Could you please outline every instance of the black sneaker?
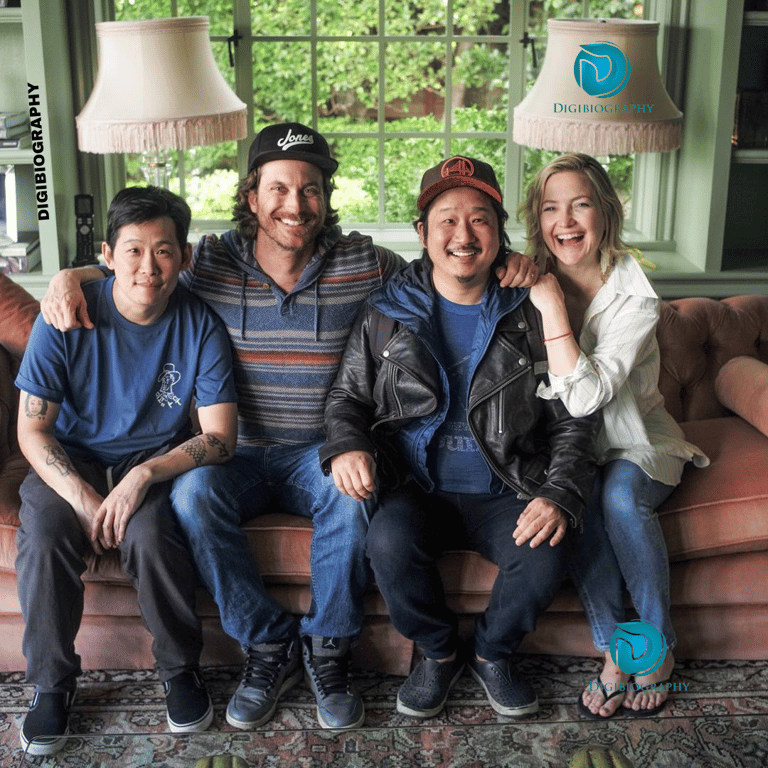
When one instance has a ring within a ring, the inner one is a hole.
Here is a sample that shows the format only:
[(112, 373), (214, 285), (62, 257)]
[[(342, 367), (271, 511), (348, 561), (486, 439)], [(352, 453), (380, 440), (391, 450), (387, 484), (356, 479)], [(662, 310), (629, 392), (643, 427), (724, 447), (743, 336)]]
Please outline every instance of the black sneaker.
[(508, 659), (497, 661), (481, 661), (477, 659), (476, 654), (472, 654), (469, 663), (469, 668), (472, 675), (480, 684), (485, 691), (493, 709), (500, 714), (519, 717), (537, 712), (539, 707), (537, 696), (533, 688), (524, 680), (518, 677), (511, 671)]
[(398, 692), (396, 707), (399, 713), (415, 717), (426, 718), (435, 716), (441, 712), (445, 705), (450, 690), (459, 679), (464, 668), (464, 662), (458, 651), (452, 661), (441, 661), (425, 658), (415, 667)]
[(277, 643), (252, 646), (248, 651), (245, 667), (240, 684), (229, 702), (226, 713), (226, 721), (234, 727), (246, 730), (257, 728), (272, 717), (276, 709), (278, 698), (298, 682), (302, 675), (297, 638)]
[(364, 706), (361, 697), (351, 686), (349, 670), (349, 640), (345, 638), (336, 638), (308, 637), (304, 636), (302, 640), (303, 661), (307, 680), (317, 700), (317, 719), (322, 728), (327, 729), (342, 730), (360, 727), (363, 723), (365, 716)]
[(178, 733), (204, 731), (211, 725), (213, 718), (213, 708), (211, 700), (204, 685), (196, 671), (186, 671), (175, 676), (163, 684), (165, 693), (167, 712), (167, 721), (171, 732)]
[(22, 748), (31, 756), (43, 756), (55, 754), (63, 747), (67, 739), (69, 714), (75, 697), (75, 690), (60, 692), (41, 692), (36, 690), (20, 731), (20, 740)]

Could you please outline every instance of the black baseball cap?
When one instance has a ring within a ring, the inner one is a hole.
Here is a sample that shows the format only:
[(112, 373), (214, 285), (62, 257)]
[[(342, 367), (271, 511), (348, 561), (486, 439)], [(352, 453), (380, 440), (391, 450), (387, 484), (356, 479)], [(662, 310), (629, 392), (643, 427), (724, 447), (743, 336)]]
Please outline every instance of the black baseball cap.
[(300, 160), (311, 163), (332, 174), (338, 167), (338, 162), (332, 158), (327, 141), (320, 133), (300, 123), (282, 123), (267, 126), (257, 134), (249, 149), (248, 174), (259, 166), (270, 161), (284, 159)]
[(487, 194), (498, 203), (502, 204), (502, 193), (492, 167), (488, 164), (481, 160), (462, 156), (455, 156), (444, 161), (425, 172), (422, 178), (420, 195), (417, 202), (417, 206), (420, 211), (424, 211), (429, 204), (436, 196), (449, 189), (457, 187), (468, 187), (475, 188)]

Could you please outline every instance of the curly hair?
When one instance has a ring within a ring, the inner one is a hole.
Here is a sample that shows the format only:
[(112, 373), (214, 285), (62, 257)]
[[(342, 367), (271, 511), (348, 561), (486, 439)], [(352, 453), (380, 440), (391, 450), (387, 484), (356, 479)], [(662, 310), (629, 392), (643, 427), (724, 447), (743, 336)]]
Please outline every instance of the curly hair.
[(518, 209), (517, 218), (525, 224), (528, 245), (526, 252), (543, 272), (551, 271), (555, 258), (545, 243), (541, 226), (541, 208), (546, 184), (550, 177), (557, 173), (568, 171), (580, 173), (586, 178), (592, 189), (595, 203), (603, 218), (604, 230), (599, 246), (601, 272), (607, 276), (618, 258), (626, 254), (635, 255), (635, 250), (621, 239), (624, 220), (624, 214), (621, 202), (604, 168), (595, 158), (583, 153), (573, 153), (560, 156), (542, 168), (529, 185)]
[[(263, 165), (260, 165), (239, 182), (234, 198), (235, 202), (232, 220), (236, 225), (236, 230), (240, 236), (246, 239), (255, 239), (258, 228), (257, 218), (251, 210), (248, 198), (251, 190), (257, 190)], [(321, 169), (323, 181), (323, 193), (326, 205), (326, 215), (324, 223), (324, 229), (336, 225), (339, 221), (338, 211), (330, 206), (331, 194), (336, 187), (331, 174)]]

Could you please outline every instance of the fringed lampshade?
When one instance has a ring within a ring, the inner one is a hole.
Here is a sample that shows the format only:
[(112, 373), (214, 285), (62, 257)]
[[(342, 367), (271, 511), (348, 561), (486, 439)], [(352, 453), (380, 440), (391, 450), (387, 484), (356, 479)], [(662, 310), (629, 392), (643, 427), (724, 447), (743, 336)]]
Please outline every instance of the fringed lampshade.
[(657, 62), (658, 22), (634, 20), (553, 20), (548, 21), (547, 53), (541, 71), (531, 90), (514, 111), (513, 140), (520, 145), (559, 151), (579, 151), (594, 155), (671, 151), (679, 146), (682, 132), (682, 114), (671, 101), (661, 80)]
[(213, 57), (208, 34), (208, 16), (96, 23), (100, 63), (97, 79), (89, 99), (76, 119), (79, 149), (95, 153), (137, 153), (163, 149), (183, 149), (243, 138), (246, 134), (246, 106), (230, 89), (217, 67)]

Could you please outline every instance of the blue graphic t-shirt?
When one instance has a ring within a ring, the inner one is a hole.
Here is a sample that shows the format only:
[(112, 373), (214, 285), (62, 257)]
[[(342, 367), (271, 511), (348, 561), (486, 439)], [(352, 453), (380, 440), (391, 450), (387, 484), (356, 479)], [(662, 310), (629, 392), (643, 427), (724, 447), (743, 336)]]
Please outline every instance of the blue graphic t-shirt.
[(236, 401), (228, 333), (216, 315), (201, 301), (178, 285), (163, 315), (151, 325), (137, 325), (124, 318), (113, 305), (113, 277), (83, 286), (90, 316), (96, 329), (77, 329), (63, 334), (37, 317), (16, 381), (16, 386), (30, 394), (60, 404), (61, 408), (56, 424), (55, 436), (72, 458), (92, 458), (110, 465), (141, 451), (180, 441), (188, 436), (190, 407), (194, 401), (197, 407)]
[(467, 406), (469, 390), (470, 359), (482, 305), (462, 305), (451, 302), (437, 294), (437, 317), (442, 339), (443, 362), (449, 382), (449, 406), (444, 422), (435, 433), (428, 450), (428, 463), (431, 476), (439, 490), (454, 493), (487, 493), (492, 478), (491, 471), (471, 433), (467, 420)]

